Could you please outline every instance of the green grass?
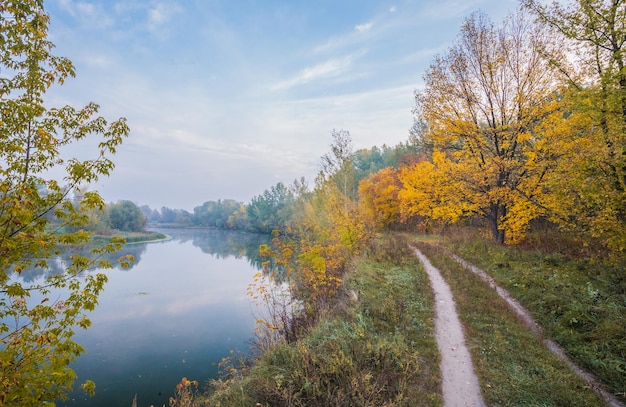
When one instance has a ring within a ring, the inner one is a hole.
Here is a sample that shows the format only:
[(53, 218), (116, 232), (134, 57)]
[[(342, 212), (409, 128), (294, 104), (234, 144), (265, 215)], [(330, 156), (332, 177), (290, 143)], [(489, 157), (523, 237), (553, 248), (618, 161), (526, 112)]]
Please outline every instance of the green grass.
[(345, 278), (342, 295), (333, 311), (324, 317), (308, 334), (292, 344), (281, 344), (264, 353), (244, 377), (227, 383), (216, 381), (216, 390), (207, 406), (250, 406), (259, 403), (264, 406), (439, 406), (443, 403), (440, 395), (439, 358), (433, 334), (432, 298), (427, 276), (403, 240), (387, 237), (374, 245)]
[(594, 258), (572, 258), (558, 253), (548, 254), (535, 251), (527, 251), (512, 247), (498, 247), (482, 241), (457, 241), (451, 247), (462, 257), (489, 272), (492, 276), (530, 311), (549, 337), (557, 341), (577, 364), (595, 375), (607, 386), (608, 390), (626, 402), (626, 264), (623, 259), (613, 259), (609, 262), (602, 262)]
[[(536, 337), (526, 329), (516, 317), (509, 311), (501, 298), (475, 275), (466, 270), (439, 248), (428, 244), (418, 243), (420, 249), (441, 272), (453, 291), (461, 319), (465, 325), (466, 337), (481, 384), (481, 390), (487, 404), (493, 406), (601, 406), (605, 405), (595, 394), (565, 363), (548, 351)], [(553, 297), (564, 303), (572, 299), (554, 292)], [(509, 261), (507, 256), (501, 256), (494, 260), (499, 264)], [(467, 255), (467, 251), (457, 246), (460, 256)], [(471, 256), (466, 259), (471, 262), (476, 259)], [(528, 284), (527, 279), (518, 279)]]
[[(114, 236), (118, 237), (122, 237), (125, 239), (127, 244), (134, 243), (138, 243), (154, 241), (168, 239), (167, 235), (157, 232), (121, 232), (117, 231)], [(112, 236), (96, 235), (92, 235), (91, 242), (95, 244), (103, 244), (107, 243), (111, 241)]]

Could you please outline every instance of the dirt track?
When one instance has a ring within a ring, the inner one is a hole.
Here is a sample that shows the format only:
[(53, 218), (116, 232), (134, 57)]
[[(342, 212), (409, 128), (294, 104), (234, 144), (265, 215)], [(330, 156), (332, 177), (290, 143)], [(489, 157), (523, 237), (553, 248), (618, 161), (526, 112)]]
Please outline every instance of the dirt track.
[(423, 264), (426, 271), (429, 276), (435, 296), (435, 332), (441, 359), (442, 388), (444, 403), (444, 407), (481, 407), (486, 406), (481, 396), (479, 382), (474, 370), (469, 351), (465, 344), (463, 329), (457, 314), (454, 299), (450, 289), (438, 270), (432, 266), (426, 257), (419, 250), (414, 249), (417, 256)]
[[(444, 401), (444, 407), (481, 407), (486, 406), (480, 392), (480, 387), (478, 379), (474, 371), (469, 351), (466, 346), (463, 329), (458, 317), (453, 296), (449, 287), (439, 272), (418, 249), (413, 248), (429, 276), (435, 296), (435, 332), (441, 359), (442, 390)], [(541, 329), (527, 310), (520, 304), (504, 289), (496, 284), (495, 280), (485, 272), (466, 262), (454, 254), (449, 255), (467, 269), (477, 275), (491, 287), (506, 303), (528, 329), (540, 338), (545, 346), (562, 359), (599, 395), (612, 407), (626, 407), (613, 395), (609, 393), (602, 387), (594, 376), (584, 371), (570, 360), (559, 345), (545, 337)]]

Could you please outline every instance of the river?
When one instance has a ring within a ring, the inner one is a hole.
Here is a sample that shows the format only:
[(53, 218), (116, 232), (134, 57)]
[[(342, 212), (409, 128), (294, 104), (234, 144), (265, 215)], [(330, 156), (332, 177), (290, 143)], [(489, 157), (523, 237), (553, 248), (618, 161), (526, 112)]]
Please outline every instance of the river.
[(96, 382), (96, 396), (88, 397), (81, 391), (74, 391), (68, 400), (56, 403), (60, 406), (130, 406), (136, 394), (139, 406), (165, 406), (182, 376), (203, 383), (217, 376), (217, 364), (233, 350), (246, 352), (254, 332), (255, 315), (246, 291), (259, 267), (258, 246), (269, 241), (267, 236), (212, 230), (165, 229), (160, 231), (173, 237), (168, 241), (128, 245), (123, 252), (133, 254), (136, 260), (133, 266), (128, 270), (115, 269), (107, 271), (109, 281), (100, 297), (98, 306), (90, 315), (92, 327), (77, 332), (74, 340), (84, 346), (86, 351), (72, 367), (78, 376), (75, 387), (88, 379)]

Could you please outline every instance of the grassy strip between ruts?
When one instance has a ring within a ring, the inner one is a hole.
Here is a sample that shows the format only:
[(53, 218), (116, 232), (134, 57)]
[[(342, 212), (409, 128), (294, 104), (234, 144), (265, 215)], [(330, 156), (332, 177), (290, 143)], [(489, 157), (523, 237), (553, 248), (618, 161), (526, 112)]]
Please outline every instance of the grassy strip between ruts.
[(508, 309), (502, 299), (475, 275), (465, 269), (438, 247), (423, 243), (418, 243), (418, 247), (440, 271), (450, 286), (454, 295), (460, 317), (465, 326), (466, 338), (481, 385), (481, 390), (486, 403), (491, 406), (601, 406), (606, 405), (596, 395), (565, 363), (549, 352), (535, 336), (527, 330)]
[(264, 353), (245, 376), (229, 383), (217, 382), (215, 391), (206, 405), (217, 406), (327, 406), (439, 406), (443, 403), (440, 395), (439, 358), (434, 336), (432, 302), (432, 296), (428, 280), (419, 263), (402, 239), (386, 236), (374, 244), (355, 265), (354, 270), (345, 276), (343, 296), (336, 307), (306, 336), (291, 344), (281, 344)]

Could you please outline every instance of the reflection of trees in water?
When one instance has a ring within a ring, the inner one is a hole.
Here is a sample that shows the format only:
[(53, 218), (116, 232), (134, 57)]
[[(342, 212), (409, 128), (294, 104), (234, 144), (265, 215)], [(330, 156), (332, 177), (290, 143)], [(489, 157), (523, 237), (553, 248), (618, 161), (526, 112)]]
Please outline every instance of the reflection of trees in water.
[(163, 229), (158, 232), (170, 235), (174, 239), (183, 242), (191, 240), (193, 245), (199, 248), (205, 253), (209, 254), (217, 258), (226, 258), (231, 257), (238, 258), (246, 258), (251, 265), (260, 269), (263, 260), (259, 254), (259, 246), (262, 244), (267, 244), (271, 243), (271, 236), (237, 231), (231, 231), (208, 229)]
[[(271, 236), (235, 231), (228, 231), (208, 229), (163, 229), (157, 231), (171, 236), (175, 240), (183, 242), (191, 241), (193, 245), (199, 248), (204, 252), (219, 259), (231, 257), (239, 259), (245, 257), (254, 268), (261, 269), (263, 260), (259, 254), (259, 245), (271, 243)], [(70, 256), (75, 255), (85, 256), (91, 259), (95, 257), (90, 251), (97, 246), (86, 245), (84, 246), (74, 246), (63, 250), (59, 256), (48, 260), (48, 269), (38, 268), (33, 267), (22, 272), (20, 276), (25, 282), (32, 282), (52, 275), (65, 273), (65, 268), (71, 263)], [(121, 250), (114, 253), (104, 253), (100, 259), (108, 261), (117, 268), (122, 269), (116, 262), (121, 256), (132, 255), (135, 260), (128, 268), (121, 270), (128, 271), (135, 267), (139, 262), (149, 243), (136, 243), (123, 246)]]
[[(121, 269), (126, 271), (132, 269), (140, 262), (142, 254), (146, 251), (147, 243), (132, 244), (124, 245), (121, 250), (114, 253), (107, 253), (95, 255), (91, 253), (92, 249), (99, 246), (90, 245), (74, 246), (62, 249), (60, 255), (56, 257), (48, 259), (48, 268), (46, 269), (39, 267), (32, 267), (23, 271), (20, 275), (22, 280), (29, 283), (41, 278), (45, 278), (51, 275), (63, 274), (67, 266), (71, 264), (70, 256), (77, 255), (86, 257), (92, 259), (97, 258), (108, 261), (116, 268)], [(121, 256), (132, 255), (135, 261), (130, 264), (130, 267), (123, 269), (116, 262)]]

